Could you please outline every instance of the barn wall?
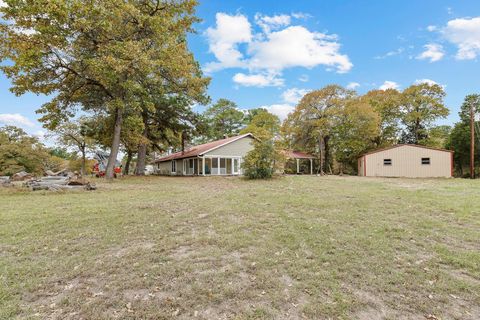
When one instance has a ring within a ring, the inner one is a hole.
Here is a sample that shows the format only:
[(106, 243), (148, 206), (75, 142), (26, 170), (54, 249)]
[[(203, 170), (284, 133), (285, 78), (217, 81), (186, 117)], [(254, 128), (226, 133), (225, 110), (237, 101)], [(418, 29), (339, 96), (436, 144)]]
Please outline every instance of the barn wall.
[[(366, 176), (401, 177), (451, 177), (451, 168), (452, 164), (451, 153), (449, 152), (412, 146), (402, 146), (395, 148), (378, 152), (372, 154), (366, 155)], [(422, 158), (430, 158), (430, 165), (424, 165), (420, 162)], [(392, 165), (388, 166), (384, 164), (384, 159), (392, 159)]]

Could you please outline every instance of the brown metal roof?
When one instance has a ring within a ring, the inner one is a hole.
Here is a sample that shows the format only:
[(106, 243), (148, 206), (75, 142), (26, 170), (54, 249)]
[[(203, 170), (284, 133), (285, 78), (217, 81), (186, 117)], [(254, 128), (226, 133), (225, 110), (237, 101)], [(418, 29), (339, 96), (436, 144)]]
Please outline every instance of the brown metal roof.
[(306, 153), (298, 151), (285, 150), (284, 152), (286, 157), (288, 158), (295, 159), (315, 159), (316, 157)]
[(361, 158), (367, 155), (368, 155), (380, 152), (385, 151), (396, 148), (406, 146), (416, 147), (420, 148), (433, 150), (447, 152), (454, 153), (454, 151), (445, 149), (431, 147), (413, 144), (398, 144), (390, 147), (374, 150), (364, 154), (361, 156), (359, 157)]
[(254, 138), (251, 133), (241, 135), (227, 138), (195, 146), (192, 147), (184, 151), (177, 152), (172, 154), (155, 160), (154, 163), (169, 161), (169, 160), (180, 159), (199, 156), (204, 154), (210, 151), (225, 145), (243, 138), (249, 136)]

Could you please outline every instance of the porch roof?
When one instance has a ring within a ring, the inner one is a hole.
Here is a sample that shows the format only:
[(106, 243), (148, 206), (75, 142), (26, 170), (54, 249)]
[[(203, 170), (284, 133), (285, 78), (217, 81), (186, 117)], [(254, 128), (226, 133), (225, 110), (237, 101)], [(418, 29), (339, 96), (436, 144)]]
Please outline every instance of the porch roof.
[(284, 152), (286, 157), (292, 159), (316, 159), (316, 157), (312, 155), (308, 154), (304, 152), (288, 150), (285, 150)]

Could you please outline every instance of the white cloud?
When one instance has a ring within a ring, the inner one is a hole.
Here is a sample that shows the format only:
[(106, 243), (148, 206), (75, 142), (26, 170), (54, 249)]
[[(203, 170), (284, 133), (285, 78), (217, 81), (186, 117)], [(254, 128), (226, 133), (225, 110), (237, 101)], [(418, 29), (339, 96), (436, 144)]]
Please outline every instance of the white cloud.
[(7, 6), (5, 2), (6, 1), (0, 0), (0, 9), (2, 7), (6, 7)]
[(346, 87), (347, 89), (354, 90), (361, 85), (357, 82), (350, 82)]
[(430, 25), (426, 27), (427, 31), (432, 32), (437, 30), (438, 29), (437, 26), (433, 25)]
[(238, 48), (238, 44), (243, 43), (248, 43), (252, 40), (251, 25), (247, 18), (243, 15), (238, 14), (233, 16), (223, 13), (216, 13), (216, 27), (207, 29), (206, 33), (209, 43), (209, 50), (214, 54), (218, 61), (218, 62), (209, 63), (206, 68), (206, 72), (215, 71), (223, 68), (236, 67), (240, 67), (244, 66), (243, 55)]
[(269, 33), (273, 30), (276, 30), (282, 27), (290, 25), (291, 21), (291, 17), (288, 15), (283, 14), (281, 15), (269, 16), (265, 16), (258, 13), (255, 16), (255, 21), (262, 29), (265, 33)]
[[(284, 69), (296, 67), (312, 68), (321, 65), (328, 66), (327, 70), (334, 69), (339, 73), (349, 72), (353, 65), (348, 56), (340, 53), (340, 44), (336, 35), (331, 35), (311, 31), (302, 26), (290, 26), (291, 18), (287, 15), (265, 16), (257, 14), (254, 21), (262, 27), (262, 32), (253, 35), (251, 25), (246, 16), (240, 14), (230, 15), (223, 13), (216, 13), (216, 26), (208, 28), (206, 32), (210, 50), (215, 56), (217, 61), (208, 63), (205, 67), (205, 72), (211, 72), (225, 68), (238, 68), (247, 69), (255, 75), (255, 73), (264, 73), (280, 75)], [(239, 45), (245, 43), (245, 47)]]
[(456, 58), (460, 60), (464, 60), (475, 59), (480, 53), (480, 17), (476, 17), (474, 18), (462, 18), (451, 20), (447, 23), (447, 26), (443, 28), (441, 32), (446, 39), (458, 47)]
[(279, 117), (281, 121), (285, 120), (287, 118), (288, 114), (292, 112), (293, 111), (295, 107), (291, 105), (287, 104), (272, 104), (274, 105), (263, 106), (259, 107), (265, 109), (269, 112)]
[(425, 50), (421, 54), (417, 56), (417, 59), (423, 60), (425, 59), (429, 59), (431, 63), (432, 62), (435, 62), (440, 60), (444, 57), (444, 53), (443, 48), (441, 45), (432, 43), (424, 46)]
[(294, 12), (296, 13), (292, 13), (292, 17), (296, 19), (307, 19), (312, 17), (313, 16), (307, 13), (299, 12)]
[(16, 113), (17, 114), (0, 114), (0, 123), (5, 125), (9, 125), (21, 127), (35, 127), (34, 123), (24, 116), (20, 114)]
[(399, 89), (399, 87), (400, 87), (398, 83), (391, 81), (385, 81), (379, 88), (380, 90), (395, 89)]
[(295, 88), (291, 88), (283, 92), (281, 96), (283, 100), (287, 103), (293, 104), (297, 104), (303, 97), (306, 94), (311, 90)]
[(438, 85), (445, 89), (446, 85), (439, 84), (439, 83), (433, 80), (429, 79), (416, 79), (414, 83), (415, 85), (424, 84), (428, 84), (430, 86), (434, 85)]
[(308, 82), (309, 80), (309, 76), (305, 74), (304, 74), (300, 76), (298, 80), (302, 82)]
[(384, 59), (388, 57), (394, 56), (402, 54), (405, 50), (405, 48), (401, 47), (396, 50), (390, 51), (383, 55), (377, 56), (376, 55), (375, 59)]
[(275, 86), (284, 86), (284, 79), (278, 77), (274, 74), (252, 74), (248, 75), (243, 73), (238, 73), (234, 75), (233, 80), (236, 83), (240, 85), (249, 87), (250, 86), (260, 87)]
[(349, 71), (353, 66), (348, 57), (339, 53), (340, 45), (337, 41), (336, 36), (327, 35), (322, 33), (312, 32), (301, 26), (291, 26), (282, 30), (268, 34), (267, 39), (263, 41), (255, 41), (251, 43), (248, 50), (252, 57), (249, 64), (253, 68), (262, 68), (276, 70), (280, 71), (287, 68), (298, 67), (312, 68), (319, 65), (324, 65), (336, 68), (339, 73), (344, 73)]

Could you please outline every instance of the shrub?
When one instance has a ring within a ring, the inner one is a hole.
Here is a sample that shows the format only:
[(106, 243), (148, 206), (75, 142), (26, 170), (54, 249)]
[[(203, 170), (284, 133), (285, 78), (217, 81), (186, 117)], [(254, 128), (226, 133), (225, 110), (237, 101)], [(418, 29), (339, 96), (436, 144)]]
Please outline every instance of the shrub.
[(244, 169), (244, 175), (249, 179), (268, 179), (272, 177), (274, 173), (275, 169), (275, 163), (278, 162), (279, 154), (275, 147), (274, 143), (271, 141), (256, 141), (254, 144), (254, 149), (247, 154), (241, 167)]

